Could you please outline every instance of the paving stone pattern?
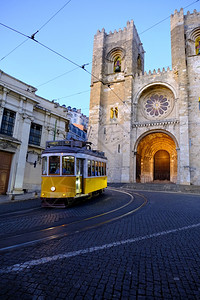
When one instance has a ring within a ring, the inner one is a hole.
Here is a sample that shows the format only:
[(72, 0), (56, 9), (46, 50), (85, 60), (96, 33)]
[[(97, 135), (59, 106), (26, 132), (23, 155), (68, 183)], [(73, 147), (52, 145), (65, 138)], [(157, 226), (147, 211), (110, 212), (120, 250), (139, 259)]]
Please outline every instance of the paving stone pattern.
[[(100, 227), (41, 244), (3, 253), (0, 257), (0, 272), (7, 267), (28, 262), (25, 269), (0, 274), (0, 299), (135, 299), (200, 299), (200, 283), (199, 278), (200, 256), (200, 226), (190, 227), (191, 225), (200, 223), (200, 197), (196, 195), (173, 194), (149, 192), (142, 192), (148, 199), (148, 204), (134, 214), (117, 221), (106, 224)], [(45, 263), (34, 265), (33, 260), (54, 256), (60, 254), (61, 258)], [(84, 254), (79, 254), (66, 258), (62, 258), (62, 254), (73, 253), (79, 249), (94, 249)], [(95, 247), (113, 243), (112, 247), (95, 250)], [(117, 241), (128, 241), (123, 244), (115, 245)], [(154, 233), (164, 233), (160, 235), (149, 237)], [(144, 237), (143, 241), (134, 239), (138, 237)], [(78, 210), (84, 207), (73, 207)], [(167, 233), (173, 229), (178, 231)], [(99, 202), (95, 204), (99, 207)], [(128, 242), (130, 238), (133, 242)], [(185, 229), (177, 230), (184, 227)]]
[[(41, 203), (39, 199), (35, 200), (25, 201), (6, 204), (0, 206), (0, 237), (6, 235), (6, 234), (26, 232), (29, 230), (40, 228), (45, 228), (48, 226), (55, 226), (63, 223), (63, 220), (65, 220), (69, 223), (80, 219), (103, 213), (105, 210), (111, 210), (121, 203), (121, 198), (115, 198), (115, 201), (108, 202), (103, 196), (99, 196), (98, 198), (94, 198), (90, 200), (85, 200), (84, 202), (78, 201), (71, 207), (66, 209), (41, 208)], [(26, 210), (29, 207), (34, 210), (20, 214), (21, 211), (22, 213), (23, 205)], [(12, 218), (8, 218), (3, 215), (7, 213), (13, 213)], [(125, 203), (129, 201), (131, 197), (125, 197), (124, 202)], [(19, 212), (19, 216), (13, 212)], [(112, 194), (112, 190), (110, 193)]]

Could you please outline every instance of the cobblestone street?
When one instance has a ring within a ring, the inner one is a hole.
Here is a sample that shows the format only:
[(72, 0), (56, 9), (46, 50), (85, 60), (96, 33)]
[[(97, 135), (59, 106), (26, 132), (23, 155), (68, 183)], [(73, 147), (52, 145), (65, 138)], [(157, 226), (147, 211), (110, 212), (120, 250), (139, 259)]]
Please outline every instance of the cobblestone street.
[[(135, 212), (120, 219), (102, 225), (92, 229), (88, 229), (60, 238), (51, 240), (34, 245), (13, 250), (2, 251), (0, 261), (0, 299), (7, 299), (200, 299), (200, 283), (199, 278), (200, 256), (199, 252), (200, 244), (200, 199), (198, 195), (172, 193), (150, 192), (145, 191), (141, 192), (129, 191), (136, 198), (136, 193), (143, 194), (147, 199), (147, 204)], [(82, 212), (95, 213), (106, 211), (106, 207), (114, 209), (115, 197), (118, 204), (117, 192), (112, 193), (108, 189), (103, 196), (81, 206), (74, 206), (68, 210), (68, 214), (74, 214), (77, 218)], [(43, 210), (39, 208), (38, 212), (34, 214), (34, 218), (30, 218), (30, 224), (42, 216), (50, 217), (66, 214), (67, 210)], [(5, 213), (10, 210), (8, 205), (1, 204), (0, 211)], [(25, 223), (25, 218), (19, 217), (13, 219), (13, 224), (21, 219)], [(30, 200), (30, 208), (34, 206), (31, 201), (35, 201), (36, 209), (39, 204), (36, 200)], [(2, 224), (8, 222), (10, 217), (0, 219)], [(122, 202), (124, 197), (122, 193), (120, 197)], [(23, 206), (21, 202), (20, 207), (22, 212)]]

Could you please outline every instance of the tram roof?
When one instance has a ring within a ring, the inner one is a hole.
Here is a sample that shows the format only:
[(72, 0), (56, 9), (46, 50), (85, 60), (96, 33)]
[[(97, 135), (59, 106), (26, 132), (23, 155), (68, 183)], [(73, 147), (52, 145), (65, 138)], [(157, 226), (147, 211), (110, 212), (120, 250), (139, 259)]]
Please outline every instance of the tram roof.
[(92, 150), (91, 147), (91, 143), (87, 142), (80, 141), (74, 140), (60, 140), (56, 141), (47, 141), (45, 151), (44, 149), (43, 154), (52, 153), (81, 153), (98, 157), (106, 159), (105, 154), (104, 152), (97, 150)]

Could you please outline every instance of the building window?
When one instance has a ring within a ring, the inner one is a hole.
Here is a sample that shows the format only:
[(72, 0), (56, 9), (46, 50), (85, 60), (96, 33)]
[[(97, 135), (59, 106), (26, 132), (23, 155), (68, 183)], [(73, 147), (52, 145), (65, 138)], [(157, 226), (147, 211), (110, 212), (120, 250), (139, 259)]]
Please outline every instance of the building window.
[(42, 126), (34, 123), (32, 123), (31, 126), (29, 140), (29, 144), (38, 145), (38, 146), (40, 145), (42, 130)]
[(69, 132), (69, 121), (66, 121), (65, 124), (65, 131), (68, 132)]
[(2, 121), (0, 133), (10, 136), (14, 135), (13, 134), (14, 125), (15, 121), (16, 113), (7, 109), (4, 109)]

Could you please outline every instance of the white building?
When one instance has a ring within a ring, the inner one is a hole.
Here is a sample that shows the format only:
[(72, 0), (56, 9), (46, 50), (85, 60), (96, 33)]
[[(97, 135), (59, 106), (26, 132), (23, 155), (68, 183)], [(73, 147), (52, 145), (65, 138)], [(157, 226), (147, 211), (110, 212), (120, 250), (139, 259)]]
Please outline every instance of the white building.
[(70, 122), (73, 124), (83, 125), (84, 129), (87, 131), (89, 121), (89, 117), (88, 117), (81, 112), (81, 109), (71, 108), (71, 106), (68, 106), (67, 108), (70, 119)]
[(40, 190), (41, 176), (41, 153), (45, 146), (45, 141), (55, 139), (57, 140), (66, 138), (66, 133), (68, 128), (69, 120), (66, 108), (38, 96), (35, 93), (37, 89), (1, 71), (0, 72), (0, 194), (19, 194), (28, 191), (35, 191)]

